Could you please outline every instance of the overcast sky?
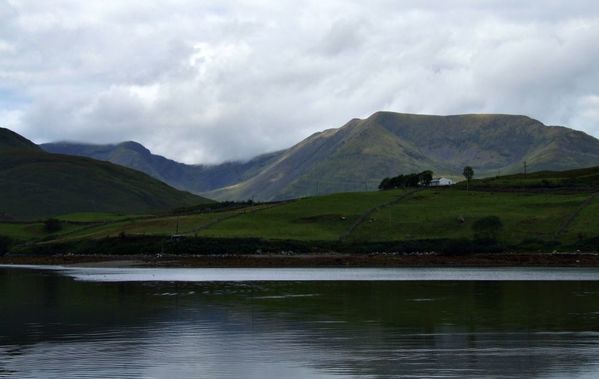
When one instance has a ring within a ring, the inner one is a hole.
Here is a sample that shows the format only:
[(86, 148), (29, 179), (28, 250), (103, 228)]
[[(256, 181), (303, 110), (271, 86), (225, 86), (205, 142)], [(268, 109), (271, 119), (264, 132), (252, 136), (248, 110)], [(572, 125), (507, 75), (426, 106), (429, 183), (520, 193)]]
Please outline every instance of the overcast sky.
[(166, 1), (132, 0), (0, 0), (0, 126), (9, 127), (38, 143), (61, 140), (103, 143), (135, 139), (155, 152), (188, 163), (210, 163), (244, 158), (290, 146), (316, 131), (340, 126), (353, 117), (365, 117), (378, 110), (431, 114), (498, 113), (526, 114), (552, 125), (566, 125), (599, 137), (599, 1), (510, 0), (444, 1), (227, 0), (221, 1), (176, 0)]

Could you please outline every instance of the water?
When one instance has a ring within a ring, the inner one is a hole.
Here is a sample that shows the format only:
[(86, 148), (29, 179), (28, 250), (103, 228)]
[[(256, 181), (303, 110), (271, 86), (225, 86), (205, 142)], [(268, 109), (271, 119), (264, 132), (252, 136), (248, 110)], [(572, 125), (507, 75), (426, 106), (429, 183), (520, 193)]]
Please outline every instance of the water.
[(172, 269), (40, 269), (0, 267), (0, 378), (387, 378), (599, 378), (599, 269)]

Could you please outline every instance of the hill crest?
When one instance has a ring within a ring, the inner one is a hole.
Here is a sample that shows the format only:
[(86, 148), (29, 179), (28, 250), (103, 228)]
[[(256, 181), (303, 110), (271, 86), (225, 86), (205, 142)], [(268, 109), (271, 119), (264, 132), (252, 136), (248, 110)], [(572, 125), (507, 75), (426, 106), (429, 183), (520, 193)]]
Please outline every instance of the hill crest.
[(187, 192), (179, 191), (160, 181), (144, 173), (122, 166), (85, 157), (79, 157), (45, 152), (27, 139), (5, 129), (0, 131), (0, 193), (0, 213), (18, 219), (40, 218), (75, 212), (99, 212), (140, 213), (165, 211), (180, 207), (193, 206), (210, 201)]
[(41, 151), (39, 147), (31, 141), (9, 129), (0, 127), (0, 151), (16, 150), (20, 150)]

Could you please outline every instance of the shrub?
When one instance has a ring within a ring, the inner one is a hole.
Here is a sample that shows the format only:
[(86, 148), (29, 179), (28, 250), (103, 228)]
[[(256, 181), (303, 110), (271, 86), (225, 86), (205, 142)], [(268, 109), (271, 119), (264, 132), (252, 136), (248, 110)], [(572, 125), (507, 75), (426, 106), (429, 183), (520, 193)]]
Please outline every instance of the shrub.
[(473, 223), (472, 227), (473, 235), (474, 240), (482, 241), (483, 240), (492, 241), (496, 241), (499, 235), (503, 228), (503, 224), (500, 218), (496, 216), (488, 216), (483, 218), (479, 219)]
[(8, 253), (10, 248), (12, 244), (12, 240), (8, 237), (4, 236), (0, 236), (0, 256), (2, 256)]
[(44, 221), (44, 228), (46, 232), (50, 233), (54, 233), (59, 231), (62, 230), (62, 224), (60, 220), (52, 218), (50, 218)]
[(545, 240), (537, 238), (526, 238), (517, 245), (517, 249), (521, 251), (551, 251), (559, 247), (562, 244), (558, 241), (552, 240)]
[(594, 236), (596, 237), (587, 238), (579, 240), (573, 245), (573, 248), (583, 250), (581, 251), (594, 252), (599, 252), (599, 236)]

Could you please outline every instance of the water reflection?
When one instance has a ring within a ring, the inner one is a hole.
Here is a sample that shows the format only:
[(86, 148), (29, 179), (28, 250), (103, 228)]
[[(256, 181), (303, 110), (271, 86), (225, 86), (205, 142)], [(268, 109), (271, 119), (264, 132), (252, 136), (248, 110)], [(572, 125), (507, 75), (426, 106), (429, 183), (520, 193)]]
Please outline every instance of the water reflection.
[(30, 378), (131, 377), (156, 378), (311, 378), (366, 377), (370, 378), (419, 377), (526, 377), (550, 378), (596, 377), (599, 358), (599, 282), (432, 281), (374, 282), (234, 282), (212, 283), (161, 282), (110, 283), (82, 282), (52, 272), (0, 269), (0, 377)]

